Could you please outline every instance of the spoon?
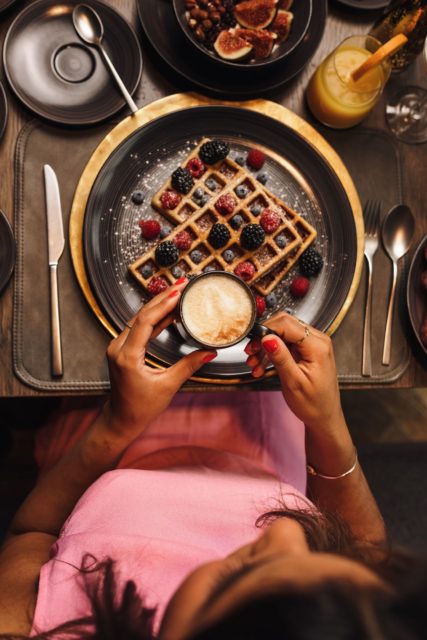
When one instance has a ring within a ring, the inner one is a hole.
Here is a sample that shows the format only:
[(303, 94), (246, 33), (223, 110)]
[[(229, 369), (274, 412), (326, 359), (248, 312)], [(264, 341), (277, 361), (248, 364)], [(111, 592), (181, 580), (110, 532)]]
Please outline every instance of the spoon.
[(83, 41), (90, 45), (98, 48), (106, 64), (114, 78), (128, 105), (132, 113), (136, 113), (138, 108), (125, 86), (106, 51), (102, 44), (104, 33), (104, 28), (101, 19), (96, 11), (90, 6), (83, 4), (79, 4), (74, 7), (72, 14), (73, 25), (77, 33)]
[(392, 286), (389, 301), (386, 324), (382, 362), (383, 365), (390, 365), (391, 340), (393, 311), (398, 271), (398, 261), (408, 252), (412, 239), (414, 231), (415, 223), (412, 213), (408, 206), (404, 205), (395, 205), (387, 214), (383, 222), (382, 229), (382, 239), (385, 250), (392, 261), (393, 267)]

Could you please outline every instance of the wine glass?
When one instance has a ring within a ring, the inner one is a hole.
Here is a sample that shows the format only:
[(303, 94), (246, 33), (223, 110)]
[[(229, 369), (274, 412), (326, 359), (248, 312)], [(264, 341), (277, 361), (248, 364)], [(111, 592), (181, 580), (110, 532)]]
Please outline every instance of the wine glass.
[[(392, 133), (400, 140), (406, 143), (413, 144), (417, 144), (427, 142), (427, 89), (417, 86), (406, 86), (396, 93), (391, 100), (387, 103), (385, 111), (386, 121)], [(423, 60), (423, 70), (427, 75), (427, 38), (426, 38), (422, 54)]]

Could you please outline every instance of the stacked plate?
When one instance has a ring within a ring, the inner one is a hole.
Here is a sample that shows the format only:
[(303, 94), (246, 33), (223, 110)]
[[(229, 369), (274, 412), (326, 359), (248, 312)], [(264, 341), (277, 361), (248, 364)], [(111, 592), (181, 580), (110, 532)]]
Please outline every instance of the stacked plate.
[(317, 48), (323, 35), (327, 14), (327, 0), (300, 0), (292, 10), (296, 16), (289, 37), (289, 46), (281, 50), (281, 44), (277, 49), (278, 54), (272, 54), (269, 59), (260, 64), (226, 64), (214, 55), (204, 55), (196, 41), (193, 41), (183, 21), (179, 6), (183, 4), (169, 0), (138, 0), (138, 9), (141, 23), (148, 41), (163, 61), (179, 75), (207, 92), (246, 98), (265, 93), (283, 85), (300, 72), (308, 62)]

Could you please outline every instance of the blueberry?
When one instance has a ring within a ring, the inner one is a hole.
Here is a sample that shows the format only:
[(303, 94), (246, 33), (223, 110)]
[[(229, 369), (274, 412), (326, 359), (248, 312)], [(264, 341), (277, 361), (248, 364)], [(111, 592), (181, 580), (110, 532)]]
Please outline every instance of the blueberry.
[(210, 264), (205, 267), (203, 271), (205, 272), (209, 272), (214, 271), (216, 270), (215, 266)]
[(193, 198), (195, 200), (199, 200), (203, 197), (204, 193), (203, 189), (200, 187), (199, 187), (194, 191)]
[(215, 191), (216, 189), (217, 184), (215, 180), (211, 178), (209, 178), (206, 182), (206, 187), (212, 191)]
[(137, 190), (132, 193), (131, 198), (134, 204), (139, 205), (143, 203), (145, 196), (144, 192), (140, 190)]
[(250, 210), (253, 215), (255, 216), (259, 216), (262, 210), (262, 206), (259, 204), (254, 204), (251, 208)]
[(238, 214), (234, 216), (233, 217), (229, 223), (232, 228), (236, 230), (238, 230), (242, 225), (244, 221), (242, 216)]
[(231, 263), (234, 260), (235, 256), (234, 252), (230, 249), (228, 249), (223, 253), (223, 257), (224, 259), (227, 263)]
[(277, 298), (275, 294), (273, 293), (271, 293), (267, 295), (265, 299), (267, 307), (272, 308), (270, 307), (274, 307), (277, 303)]
[(249, 190), (247, 186), (243, 184), (242, 185), (238, 185), (235, 190), (236, 195), (240, 198), (242, 199), (246, 197), (247, 195)]
[(160, 238), (164, 239), (165, 238), (171, 233), (171, 227), (166, 225), (165, 225), (161, 227), (160, 234)]
[(205, 193), (201, 199), (200, 202), (201, 206), (204, 206), (210, 200), (210, 196), (209, 195)]
[(192, 261), (196, 264), (198, 264), (202, 261), (203, 257), (201, 252), (199, 250), (195, 249), (190, 253), (190, 257)]
[(241, 166), (243, 166), (245, 163), (245, 159), (243, 155), (240, 154), (235, 157), (235, 162)]
[(183, 273), (184, 273), (182, 268), (178, 266), (174, 266), (176, 267), (173, 267), (172, 272), (173, 277), (177, 279), (181, 277), (182, 277)]
[(286, 237), (282, 234), (280, 235), (278, 235), (275, 239), (276, 245), (281, 249), (282, 249), (286, 246), (287, 242), (286, 241)]
[(141, 274), (143, 278), (147, 279), (152, 275), (153, 271), (151, 266), (147, 264), (143, 266), (141, 270)]
[(257, 180), (260, 184), (264, 185), (267, 183), (268, 179), (268, 174), (264, 172), (261, 173), (257, 175)]

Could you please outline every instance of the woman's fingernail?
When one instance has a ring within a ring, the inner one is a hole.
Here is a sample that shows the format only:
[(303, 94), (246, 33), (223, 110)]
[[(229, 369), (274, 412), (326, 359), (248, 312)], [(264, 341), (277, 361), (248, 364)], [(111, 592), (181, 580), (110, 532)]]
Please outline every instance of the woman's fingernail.
[(184, 283), (187, 279), (184, 275), (183, 277), (179, 278), (175, 283), (175, 285), (179, 285)]
[(169, 299), (170, 298), (174, 297), (178, 295), (179, 295), (180, 292), (178, 290), (174, 290), (172, 291), (168, 294)]
[(263, 346), (268, 353), (273, 353), (278, 350), (279, 345), (277, 341), (278, 340), (273, 339), (263, 340)]
[(246, 354), (251, 355), (261, 349), (261, 344), (260, 340), (256, 339), (253, 339), (248, 343), (244, 349), (244, 350)]
[(210, 353), (206, 355), (203, 357), (203, 361), (204, 363), (208, 363), (217, 357), (217, 352), (213, 352), (215, 353)]

